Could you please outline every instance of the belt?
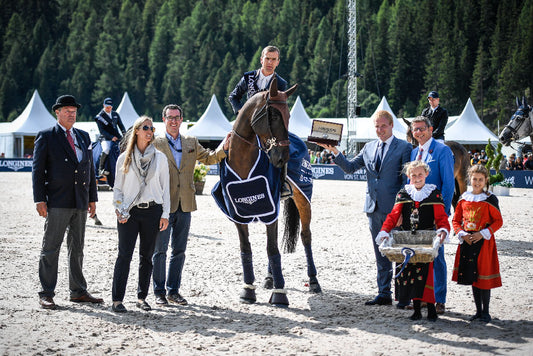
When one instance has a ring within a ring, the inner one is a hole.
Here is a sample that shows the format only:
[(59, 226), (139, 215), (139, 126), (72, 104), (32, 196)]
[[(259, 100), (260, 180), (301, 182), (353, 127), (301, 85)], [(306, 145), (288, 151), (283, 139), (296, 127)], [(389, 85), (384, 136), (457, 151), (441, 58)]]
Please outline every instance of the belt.
[(153, 206), (157, 205), (158, 204), (154, 201), (151, 201), (147, 203), (140, 203), (136, 205), (137, 208), (142, 209), (146, 209)]

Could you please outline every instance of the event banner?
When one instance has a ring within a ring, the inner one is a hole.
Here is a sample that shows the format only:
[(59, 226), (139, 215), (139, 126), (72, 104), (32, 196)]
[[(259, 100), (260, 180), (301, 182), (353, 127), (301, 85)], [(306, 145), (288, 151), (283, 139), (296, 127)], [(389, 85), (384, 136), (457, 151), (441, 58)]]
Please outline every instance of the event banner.
[[(351, 174), (344, 173), (338, 166), (325, 164), (317, 164), (312, 165), (313, 179), (338, 180), (366, 181), (366, 170), (363, 168)], [(520, 188), (533, 188), (533, 171), (527, 170), (523, 171), (502, 171), (506, 179), (513, 184), (513, 187)], [(0, 159), (0, 172), (31, 172), (32, 168), (32, 159)], [(211, 175), (218, 175), (218, 165), (211, 165), (208, 174)], [(490, 173), (494, 174), (494, 170)]]

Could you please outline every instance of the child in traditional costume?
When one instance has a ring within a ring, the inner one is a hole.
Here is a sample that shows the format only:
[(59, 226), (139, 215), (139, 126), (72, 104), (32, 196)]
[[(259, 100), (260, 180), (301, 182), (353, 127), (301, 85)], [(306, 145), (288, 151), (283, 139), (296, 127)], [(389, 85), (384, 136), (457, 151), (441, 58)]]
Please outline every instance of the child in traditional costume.
[[(429, 166), (421, 161), (412, 161), (405, 165), (404, 172), (411, 181), (397, 193), (395, 205), (383, 224), (382, 229), (376, 238), (378, 244), (389, 236), (390, 231), (397, 226), (399, 221), (401, 230), (413, 231), (420, 230), (435, 230), (442, 244), (447, 238), (450, 228), (441, 193), (434, 184), (426, 184), (425, 180), (429, 174)], [(413, 300), (414, 313), (409, 319), (416, 320), (421, 319), (421, 302), (426, 302), (428, 309), (428, 320), (433, 321), (437, 320), (435, 305), (435, 296), (433, 286), (433, 262), (428, 263), (412, 263), (406, 264), (396, 277), (396, 297), (400, 300)]]
[(456, 208), (452, 222), (454, 230), (459, 240), (453, 271), (452, 280), (459, 284), (472, 285), (472, 290), (476, 307), (476, 314), (469, 319), (472, 321), (478, 319), (485, 322), (490, 322), (489, 306), (491, 289), (502, 285), (494, 233), (502, 226), (503, 222), (496, 196), (484, 189), (488, 187), (489, 177), (489, 171), (482, 165), (474, 165), (469, 170), (469, 177), (472, 187), (472, 191), (463, 193)]

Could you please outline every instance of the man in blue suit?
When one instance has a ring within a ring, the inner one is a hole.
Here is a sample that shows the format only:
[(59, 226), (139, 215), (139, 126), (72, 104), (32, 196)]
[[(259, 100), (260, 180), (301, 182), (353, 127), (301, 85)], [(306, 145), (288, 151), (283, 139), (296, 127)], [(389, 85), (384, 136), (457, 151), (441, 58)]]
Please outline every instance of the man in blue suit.
[(56, 305), (53, 300), (57, 279), (59, 254), (64, 235), (68, 228), (67, 240), (69, 260), (69, 277), (70, 301), (77, 302), (103, 303), (102, 299), (91, 296), (87, 291), (87, 286), (82, 271), (85, 228), (88, 210), (91, 217), (95, 215), (97, 196), (95, 175), (91, 149), (91, 142), (87, 132), (73, 128), (76, 118), (77, 110), (81, 107), (72, 95), (64, 95), (59, 97), (53, 107), (58, 119), (55, 126), (38, 133), (35, 140), (32, 176), (34, 200), (39, 215), (46, 218), (45, 229), (39, 263), (39, 276), (42, 288), (39, 294), (39, 303), (43, 309), (55, 309)]
[(387, 214), (391, 212), (394, 204), (396, 195), (406, 182), (406, 178), (402, 173), (403, 165), (409, 161), (412, 146), (407, 142), (393, 136), (393, 116), (387, 111), (381, 110), (376, 113), (374, 120), (375, 129), (378, 139), (367, 143), (355, 158), (349, 160), (333, 146), (319, 144), (323, 147), (331, 151), (335, 156), (334, 162), (347, 173), (353, 173), (361, 168), (365, 167), (367, 178), (367, 187), (364, 211), (368, 217), (377, 266), (377, 273), (378, 295), (373, 299), (364, 304), (369, 305), (392, 305), (391, 293), (392, 265), (387, 258), (381, 255), (375, 240), (386, 218)]
[[(411, 151), (411, 160), (421, 160), (428, 164), (430, 168), (429, 176), (425, 179), (427, 184), (434, 184), (441, 191), (447, 215), (450, 216), (450, 209), (455, 187), (454, 178), (454, 158), (450, 148), (432, 137), (433, 132), (433, 128), (428, 118), (423, 116), (419, 116), (411, 121), (411, 127), (413, 134), (419, 145)], [(447, 289), (447, 269), (444, 254), (444, 246), (440, 246), (438, 257), (434, 260), (434, 287), (435, 293), (437, 314), (443, 314), (445, 310), (445, 306)]]

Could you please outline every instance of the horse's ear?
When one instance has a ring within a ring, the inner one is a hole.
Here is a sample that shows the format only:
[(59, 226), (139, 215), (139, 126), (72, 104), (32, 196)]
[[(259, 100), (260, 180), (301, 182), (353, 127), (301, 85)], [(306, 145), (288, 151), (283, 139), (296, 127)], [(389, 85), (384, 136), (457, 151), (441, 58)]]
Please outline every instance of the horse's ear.
[(298, 86), (298, 84), (296, 84), (290, 88), (285, 92), (287, 96), (288, 97), (292, 95), (294, 93)]
[(272, 80), (270, 85), (269, 92), (271, 98), (275, 97), (278, 95), (277, 80), (276, 76), (275, 74)]
[(516, 97), (516, 101), (517, 107), (520, 107), (521, 105), (520, 101), (518, 97)]
[(403, 117), (402, 118), (402, 119), (407, 126), (410, 127), (411, 122)]
[(526, 98), (524, 95), (522, 98), (522, 105), (523, 103), (524, 107), (527, 107), (528, 105), (526, 99)]

